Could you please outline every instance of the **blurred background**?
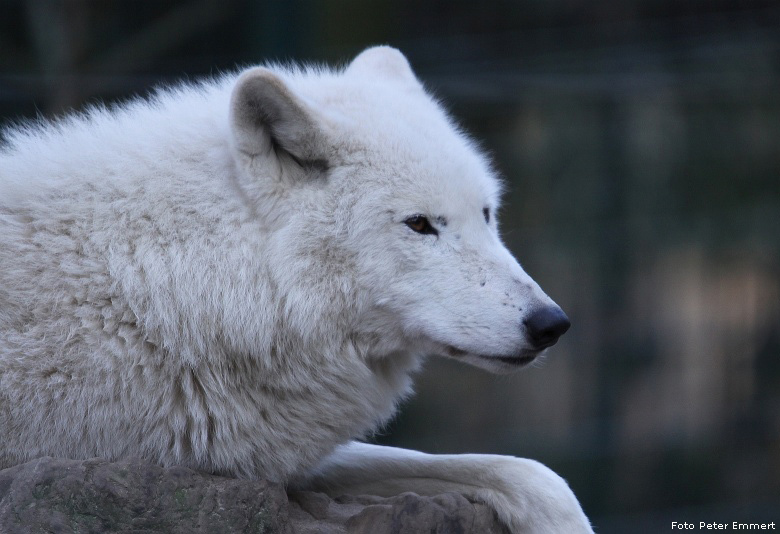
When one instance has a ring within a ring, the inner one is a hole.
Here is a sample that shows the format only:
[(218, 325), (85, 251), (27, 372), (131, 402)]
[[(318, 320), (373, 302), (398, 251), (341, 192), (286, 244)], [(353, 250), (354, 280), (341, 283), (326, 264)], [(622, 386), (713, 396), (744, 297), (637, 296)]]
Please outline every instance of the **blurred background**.
[(375, 438), (378, 442), (436, 452), (490, 452), (536, 458), (567, 477), (599, 533), (653, 533), (670, 531), (671, 521), (780, 522), (780, 3), (775, 1), (633, 0), (602, 1), (528, 0), (511, 2), (320, 0), (29, 0), (0, 0), (0, 118), (4, 125), (37, 115), (52, 116), (99, 101), (113, 102), (148, 93), (155, 85), (205, 76), (270, 59), (344, 63), (368, 45), (388, 43), (404, 51), (419, 76), (492, 156), (508, 187), (501, 218), (504, 239), (526, 269), (568, 313), (574, 325), (543, 363), (512, 377), (497, 377), (453, 362), (432, 360), (418, 378), (417, 396), (406, 403), (398, 419)]

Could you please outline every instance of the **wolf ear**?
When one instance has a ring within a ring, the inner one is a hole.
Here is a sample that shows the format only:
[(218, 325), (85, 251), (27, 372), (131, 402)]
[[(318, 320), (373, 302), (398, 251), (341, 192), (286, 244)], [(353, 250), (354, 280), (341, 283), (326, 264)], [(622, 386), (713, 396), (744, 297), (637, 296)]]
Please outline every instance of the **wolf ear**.
[(321, 121), (304, 101), (293, 93), (283, 80), (266, 68), (258, 67), (243, 73), (237, 81), (232, 94), (230, 106), (230, 122), (235, 146), (240, 155), (253, 160), (258, 157), (278, 157), (280, 149), (299, 163), (321, 163), (325, 161), (326, 145)]
[(419, 85), (419, 82), (414, 74), (408, 61), (404, 55), (397, 49), (387, 46), (376, 46), (365, 50), (357, 56), (350, 64), (347, 69), (347, 74), (355, 74), (371, 76), (381, 76), (392, 79), (403, 80)]

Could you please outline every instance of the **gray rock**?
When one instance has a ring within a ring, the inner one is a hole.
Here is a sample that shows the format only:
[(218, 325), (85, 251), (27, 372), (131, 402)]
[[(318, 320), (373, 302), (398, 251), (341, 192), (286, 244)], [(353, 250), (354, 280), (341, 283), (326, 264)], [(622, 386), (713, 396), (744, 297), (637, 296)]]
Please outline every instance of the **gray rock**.
[(182, 467), (165, 468), (140, 460), (127, 460), (114, 463), (99, 459), (80, 461), (49, 458), (43, 458), (0, 471), (0, 530), (3, 534), (52, 533), (75, 533), (174, 534), (178, 533), (329, 534), (408, 534), (505, 533), (490, 509), (456, 494), (423, 497), (409, 493), (390, 498), (370, 496), (344, 496), (334, 499), (320, 493), (298, 492), (287, 494), (282, 486), (270, 482), (233, 479), (198, 472)]
[(98, 459), (83, 461), (43, 458), (0, 471), (0, 533), (50, 532), (57, 533), (102, 533), (106, 532), (141, 533), (239, 532), (266, 533), (293, 533), (286, 520), (289, 506), (285, 492), (281, 486), (262, 481), (250, 481), (224, 478), (203, 474), (184, 468), (163, 468), (146, 462), (135, 460), (112, 463)]

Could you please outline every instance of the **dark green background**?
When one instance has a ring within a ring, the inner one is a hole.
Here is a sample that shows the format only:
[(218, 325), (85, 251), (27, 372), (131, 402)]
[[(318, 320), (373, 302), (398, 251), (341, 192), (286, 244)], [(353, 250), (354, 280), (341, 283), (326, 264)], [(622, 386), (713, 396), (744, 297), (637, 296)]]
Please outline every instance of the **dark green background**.
[(407, 54), (419, 76), (493, 156), (508, 186), (501, 217), (504, 239), (526, 268), (568, 313), (574, 325), (541, 366), (511, 377), (497, 377), (447, 361), (431, 361), (418, 379), (418, 395), (406, 404), (398, 420), (376, 438), (381, 442), (436, 452), (493, 452), (537, 458), (567, 477), (600, 533), (671, 532), (671, 521), (780, 521), (780, 6), (777, 2), (638, 0), (594, 2), (528, 0), (515, 2), (303, 1), (200, 0), (196, 1), (0, 1), (0, 116), (4, 123), (39, 114), (50, 116), (100, 100), (113, 101), (148, 92), (153, 85), (203, 76), (266, 60), (346, 61), (369, 44), (390, 43)]

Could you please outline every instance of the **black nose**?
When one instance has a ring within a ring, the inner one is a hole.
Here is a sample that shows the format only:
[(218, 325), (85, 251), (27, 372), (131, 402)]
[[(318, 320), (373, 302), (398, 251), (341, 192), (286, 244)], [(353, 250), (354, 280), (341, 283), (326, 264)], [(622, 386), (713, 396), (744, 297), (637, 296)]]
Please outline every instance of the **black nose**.
[(530, 340), (536, 349), (542, 349), (554, 345), (557, 341), (570, 327), (570, 321), (564, 312), (557, 306), (551, 306), (538, 309), (529, 315), (523, 322), (526, 327), (528, 336)]

